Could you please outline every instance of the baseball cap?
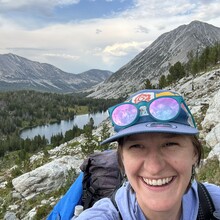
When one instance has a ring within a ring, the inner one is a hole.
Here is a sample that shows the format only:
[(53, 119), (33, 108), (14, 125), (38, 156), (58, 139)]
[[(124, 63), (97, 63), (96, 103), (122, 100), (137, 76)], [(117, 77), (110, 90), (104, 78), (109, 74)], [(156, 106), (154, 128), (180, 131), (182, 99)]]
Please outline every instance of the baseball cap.
[(126, 101), (118, 104), (109, 108), (108, 111), (112, 125), (114, 128), (115, 134), (103, 141), (101, 145), (115, 141), (123, 137), (130, 135), (142, 133), (172, 133), (194, 135), (198, 134), (199, 132), (196, 126), (195, 121), (189, 109), (182, 96), (176, 92), (170, 90), (152, 89), (148, 89), (139, 91), (130, 96)]

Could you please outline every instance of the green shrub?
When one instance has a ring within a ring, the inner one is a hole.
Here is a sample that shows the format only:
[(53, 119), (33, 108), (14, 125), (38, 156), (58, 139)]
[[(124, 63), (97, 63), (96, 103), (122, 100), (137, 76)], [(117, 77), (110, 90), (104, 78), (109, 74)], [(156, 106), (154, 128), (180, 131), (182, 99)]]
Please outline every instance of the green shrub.
[(13, 168), (11, 172), (12, 178), (15, 178), (21, 175), (22, 173), (21, 169), (19, 168), (21, 167), (15, 167), (14, 170)]
[(203, 149), (204, 154), (204, 158), (207, 158), (209, 153), (212, 149), (211, 147), (204, 146)]
[(209, 159), (205, 162), (207, 163), (203, 165), (198, 172), (197, 177), (199, 181), (204, 182), (214, 183), (215, 184), (220, 185), (220, 163), (217, 157), (218, 156), (216, 156), (211, 159)]
[(48, 214), (52, 208), (50, 205), (43, 205), (45, 206), (41, 206), (37, 208), (37, 212), (35, 216), (34, 215), (34, 220), (40, 220), (45, 219)]

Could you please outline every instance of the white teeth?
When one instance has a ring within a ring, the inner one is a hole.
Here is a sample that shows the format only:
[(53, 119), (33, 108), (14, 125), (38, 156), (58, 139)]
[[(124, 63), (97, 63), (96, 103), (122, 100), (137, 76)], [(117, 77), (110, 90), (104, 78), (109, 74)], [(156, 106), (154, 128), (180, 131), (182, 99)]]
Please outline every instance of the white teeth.
[(143, 178), (144, 182), (148, 184), (148, 185), (157, 186), (161, 186), (170, 182), (173, 178), (171, 177), (167, 177), (169, 178), (157, 179), (151, 179)]

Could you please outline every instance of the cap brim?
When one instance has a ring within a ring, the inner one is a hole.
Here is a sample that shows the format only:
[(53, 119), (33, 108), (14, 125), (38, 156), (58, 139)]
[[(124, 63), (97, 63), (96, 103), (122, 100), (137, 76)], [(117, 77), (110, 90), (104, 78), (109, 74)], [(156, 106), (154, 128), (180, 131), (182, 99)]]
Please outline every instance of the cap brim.
[(142, 123), (132, 126), (131, 126), (120, 131), (114, 135), (101, 142), (101, 145), (112, 142), (116, 141), (121, 138), (127, 136), (135, 134), (144, 133), (171, 133), (184, 134), (195, 135), (199, 133), (199, 131), (195, 128), (186, 125), (175, 123), (169, 123), (149, 122), (147, 123)]

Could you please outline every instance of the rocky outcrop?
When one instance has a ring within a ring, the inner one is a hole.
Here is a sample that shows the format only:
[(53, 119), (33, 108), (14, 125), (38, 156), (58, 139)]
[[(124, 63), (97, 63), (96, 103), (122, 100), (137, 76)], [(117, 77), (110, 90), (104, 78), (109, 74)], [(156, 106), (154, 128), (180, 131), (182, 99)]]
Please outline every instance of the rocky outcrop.
[(81, 166), (82, 160), (74, 156), (63, 156), (62, 158), (56, 159), (30, 172), (24, 174), (12, 180), (12, 184), (13, 184), (15, 190), (21, 194), (24, 198), (28, 200), (28, 199), (32, 198), (40, 193), (48, 193), (50, 192), (58, 189), (64, 184), (69, 172), (73, 169), (77, 169), (76, 170), (78, 173), (80, 164)]
[[(204, 120), (202, 123), (202, 126), (204, 130), (208, 132), (213, 130), (214, 129), (215, 131), (220, 124), (220, 101), (219, 103), (220, 97), (220, 88), (210, 102), (209, 107), (207, 110)], [(219, 136), (218, 142), (220, 141), (220, 135), (217, 136)], [(219, 135), (220, 133), (220, 132), (218, 133)], [(219, 129), (218, 131), (220, 131)]]
[(219, 161), (220, 161), (220, 101), (219, 103), (220, 97), (220, 88), (218, 91), (212, 99), (210, 103), (209, 107), (206, 113), (206, 115), (203, 122), (202, 123), (203, 128), (207, 133), (206, 137), (205, 138), (207, 145), (211, 147), (212, 149), (207, 158), (207, 159), (217, 156)]

